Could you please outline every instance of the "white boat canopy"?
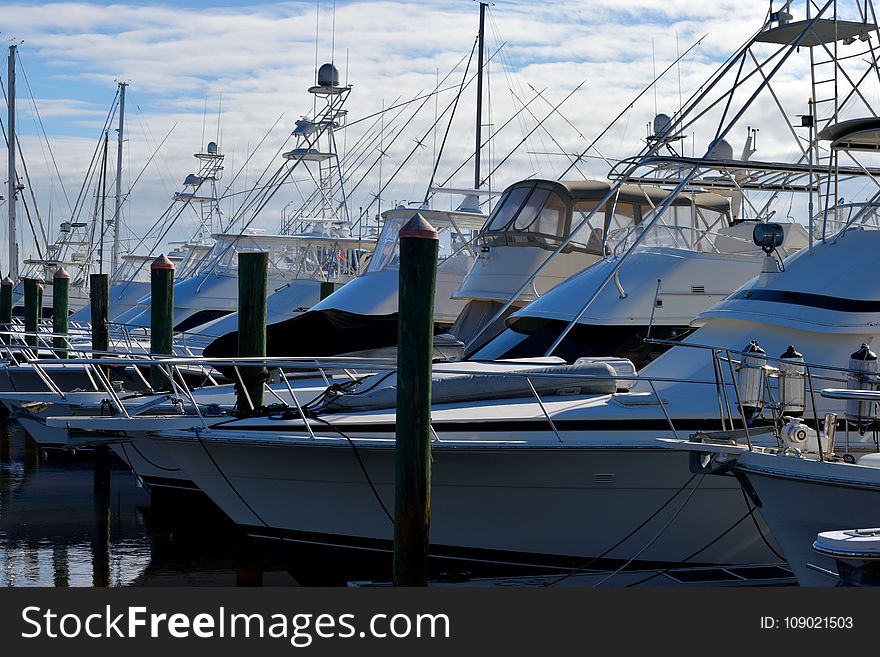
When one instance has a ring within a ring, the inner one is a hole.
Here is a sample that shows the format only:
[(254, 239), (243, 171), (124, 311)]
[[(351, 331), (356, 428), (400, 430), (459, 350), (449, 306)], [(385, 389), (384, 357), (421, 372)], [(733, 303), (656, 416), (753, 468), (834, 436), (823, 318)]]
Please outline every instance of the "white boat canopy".
[(831, 147), (836, 150), (876, 151), (880, 150), (880, 118), (876, 117), (848, 119), (847, 120), (830, 125), (816, 135), (819, 140), (831, 141)]

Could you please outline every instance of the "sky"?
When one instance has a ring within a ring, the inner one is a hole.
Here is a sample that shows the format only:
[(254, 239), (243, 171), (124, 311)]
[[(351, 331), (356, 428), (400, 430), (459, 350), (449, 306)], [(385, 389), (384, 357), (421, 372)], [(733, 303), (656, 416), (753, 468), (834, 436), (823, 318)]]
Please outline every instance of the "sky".
[[(456, 90), (476, 72), (476, 62), (468, 63), (478, 29), (479, 5), (471, 0), (442, 0), (421, 2), (313, 0), (258, 4), (247, 2), (1, 3), (4, 45), (19, 43), (17, 87), (18, 132), (30, 180), (25, 194), (53, 240), (61, 221), (70, 220), (82, 188), (78, 220), (90, 220), (103, 196), (95, 177), (86, 182), (119, 81), (127, 82), (123, 171), (125, 248), (144, 253), (154, 246), (139, 239), (167, 209), (186, 176), (198, 168), (193, 155), (214, 139), (225, 156), (221, 206), (225, 222), (236, 216), (246, 191), (282, 164), (279, 153), (296, 145), (290, 135), (296, 120), (320, 107), (307, 89), (314, 83), (316, 64), (332, 61), (339, 68), (341, 85), (350, 85), (345, 126), (336, 131), (337, 151), (348, 157), (349, 214), (371, 217), (397, 203), (424, 200), (431, 177), (452, 187), (473, 187), (476, 83), (468, 83), (455, 103)], [(647, 127), (657, 112), (672, 114), (767, 17), (767, 0), (700, 2), (680, 0), (561, 0), (552, 3), (500, 0), (488, 8), (485, 34), (487, 65), (482, 136), (492, 138), (481, 159), (482, 173), (492, 172), (485, 186), (497, 191), (528, 176), (555, 179), (570, 165), (572, 153), (581, 153), (619, 114), (623, 113), (569, 177), (604, 177), (616, 160), (634, 155), (644, 146)], [(250, 229), (278, 232), (283, 214), (300, 207), (315, 174), (298, 169), (255, 217), (246, 216)], [(778, 97), (791, 124), (806, 110), (803, 57), (778, 79)], [(764, 126), (779, 109), (770, 98), (755, 110), (754, 125), (761, 124), (758, 157), (783, 156), (788, 128)], [(194, 212), (188, 212), (168, 231), (157, 250), (167, 250), (169, 241), (189, 239), (198, 226)], [(712, 129), (694, 129), (682, 142), (683, 151), (702, 155), (712, 137)], [(115, 168), (115, 131), (109, 133), (107, 186), (112, 197)], [(431, 92), (440, 80), (443, 93), (378, 114), (380, 110)], [(738, 154), (747, 132), (743, 125), (727, 137)], [(635, 102), (656, 76), (698, 41), (697, 45)], [(23, 256), (35, 251), (31, 228), (24, 224)], [(433, 200), (437, 207), (451, 207), (457, 200), (444, 195)], [(8, 270), (3, 248), (0, 269)]]

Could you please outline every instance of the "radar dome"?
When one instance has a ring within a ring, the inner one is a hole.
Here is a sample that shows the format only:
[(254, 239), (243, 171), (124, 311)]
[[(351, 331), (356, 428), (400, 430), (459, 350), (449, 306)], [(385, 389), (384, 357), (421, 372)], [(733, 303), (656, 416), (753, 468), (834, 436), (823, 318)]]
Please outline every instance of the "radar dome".
[(707, 154), (707, 159), (722, 160), (733, 160), (733, 148), (725, 139), (719, 139), (712, 144)]
[(671, 117), (664, 113), (659, 113), (654, 117), (653, 124), (654, 136), (660, 136), (669, 130), (671, 123)]
[(330, 63), (325, 63), (318, 69), (317, 82), (318, 86), (327, 87), (334, 87), (339, 85), (339, 75), (338, 71), (334, 65)]

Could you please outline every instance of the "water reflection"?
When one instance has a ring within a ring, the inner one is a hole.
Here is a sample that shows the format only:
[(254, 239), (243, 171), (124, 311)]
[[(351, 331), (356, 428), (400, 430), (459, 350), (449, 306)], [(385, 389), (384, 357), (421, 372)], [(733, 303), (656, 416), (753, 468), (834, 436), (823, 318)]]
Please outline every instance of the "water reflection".
[(280, 560), (266, 559), (261, 547), (240, 537), (234, 525), (205, 499), (196, 497), (153, 498), (141, 488), (126, 466), (111, 454), (79, 449), (76, 453), (39, 450), (17, 423), (0, 423), (0, 586), (65, 586), (230, 585), (297, 585)]

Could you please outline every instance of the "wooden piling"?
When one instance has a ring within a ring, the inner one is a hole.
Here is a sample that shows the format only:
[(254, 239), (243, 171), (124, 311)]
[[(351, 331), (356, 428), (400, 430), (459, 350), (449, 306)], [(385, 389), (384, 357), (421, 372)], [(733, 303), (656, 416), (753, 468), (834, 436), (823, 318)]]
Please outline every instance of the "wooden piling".
[(430, 424), (434, 296), (439, 242), (436, 230), (421, 215), (417, 214), (400, 231), (399, 305), (398, 324), (395, 518), (393, 576), (394, 586), (427, 586), (430, 513), (431, 459)]
[(95, 518), (95, 528), (91, 548), (92, 557), (93, 587), (108, 587), (111, 583), (110, 579), (111, 565), (110, 558), (111, 524), (110, 520), (111, 460), (110, 449), (108, 445), (98, 445), (94, 449), (93, 494), (93, 503)]
[[(152, 354), (161, 355), (169, 355), (173, 354), (174, 265), (163, 253), (151, 263), (151, 345), (150, 350)], [(151, 369), (151, 385), (155, 391), (170, 388), (170, 382), (166, 374), (154, 365)]]
[(336, 283), (331, 281), (322, 281), (320, 284), (320, 299), (322, 300), (328, 297), (335, 291), (336, 287)]
[[(90, 275), (90, 304), (92, 331), (92, 345), (93, 357), (100, 357), (98, 352), (109, 352), (109, 323), (108, 319), (109, 303), (109, 275), (104, 273), (98, 273)], [(105, 371), (109, 379), (109, 371)]]
[[(266, 357), (266, 332), (268, 281), (268, 252), (243, 252), (238, 254), (238, 356), (243, 357)], [(263, 404), (263, 387), (267, 377), (266, 367), (239, 367), (245, 390), (240, 390), (240, 385), (237, 381), (237, 407), (241, 413), (248, 414), (260, 409)]]
[(34, 278), (26, 278), (23, 280), (24, 294), (24, 329), (26, 334), (25, 339), (26, 344), (36, 349), (38, 343), (37, 333), (39, 328), (39, 320), (41, 312), (39, 287), (40, 281)]
[(52, 319), (52, 332), (57, 335), (53, 338), (53, 346), (59, 358), (67, 358), (67, 339), (61, 335), (67, 335), (69, 326), (69, 299), (70, 275), (63, 267), (59, 267), (53, 274)]
[[(11, 278), (7, 276), (0, 283), (0, 326), (4, 332), (8, 332), (12, 330), (12, 314), (13, 302), (12, 304), (13, 294), (14, 282)], [(0, 338), (7, 343), (11, 343), (11, 336), (4, 333)]]

